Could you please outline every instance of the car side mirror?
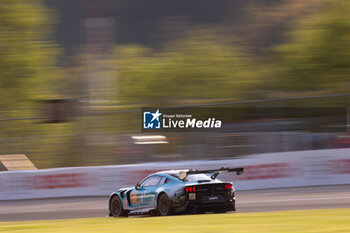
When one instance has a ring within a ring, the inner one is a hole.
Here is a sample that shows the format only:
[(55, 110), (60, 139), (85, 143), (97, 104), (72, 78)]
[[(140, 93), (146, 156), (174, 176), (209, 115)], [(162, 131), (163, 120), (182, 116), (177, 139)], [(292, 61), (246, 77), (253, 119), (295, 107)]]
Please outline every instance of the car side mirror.
[(140, 185), (138, 184), (136, 184), (135, 187), (136, 190), (139, 190), (140, 189)]

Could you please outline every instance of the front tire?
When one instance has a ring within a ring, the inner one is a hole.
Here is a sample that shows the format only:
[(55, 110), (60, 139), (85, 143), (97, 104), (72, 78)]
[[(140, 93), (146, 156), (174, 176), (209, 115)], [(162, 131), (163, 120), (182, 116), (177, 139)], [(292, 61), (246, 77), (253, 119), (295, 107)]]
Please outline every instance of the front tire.
[(157, 215), (162, 216), (166, 216), (170, 214), (171, 214), (171, 203), (169, 198), (165, 193), (161, 193), (159, 197), (157, 203)]
[(122, 216), (127, 217), (128, 215), (128, 211), (124, 210), (122, 204), (122, 203), (120, 199), (116, 194), (115, 196), (113, 196), (110, 202), (110, 216), (116, 217), (120, 217)]

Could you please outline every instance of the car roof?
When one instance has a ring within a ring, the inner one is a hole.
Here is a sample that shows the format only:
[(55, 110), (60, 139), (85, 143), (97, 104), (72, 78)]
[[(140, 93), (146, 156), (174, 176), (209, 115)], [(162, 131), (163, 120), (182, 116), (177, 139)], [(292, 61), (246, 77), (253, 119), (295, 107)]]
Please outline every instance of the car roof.
[(173, 177), (177, 179), (181, 179), (178, 177), (180, 176), (180, 172), (186, 172), (190, 170), (168, 170), (164, 171), (161, 171), (153, 174), (158, 175), (164, 175), (169, 177)]
[(164, 171), (161, 171), (154, 174), (164, 174), (173, 175), (177, 175), (182, 171), (186, 172), (189, 170), (168, 170)]

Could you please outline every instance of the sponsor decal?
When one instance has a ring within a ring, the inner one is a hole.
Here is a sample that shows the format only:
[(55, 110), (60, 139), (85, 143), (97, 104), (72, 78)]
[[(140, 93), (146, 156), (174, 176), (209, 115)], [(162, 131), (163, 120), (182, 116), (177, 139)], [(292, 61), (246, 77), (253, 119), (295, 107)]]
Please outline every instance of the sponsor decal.
[(300, 169), (297, 163), (271, 163), (273, 164), (268, 164), (254, 165), (244, 166), (245, 171), (243, 175), (235, 178), (237, 180), (251, 180), (268, 179), (287, 178), (292, 177), (296, 177), (300, 175)]
[(59, 174), (37, 175), (28, 177), (28, 184), (30, 185), (29, 188), (34, 189), (54, 189), (71, 188), (86, 187), (95, 185), (96, 179), (92, 178), (93, 177), (89, 174), (85, 173), (67, 173), (63, 174)]
[(341, 159), (337, 160), (331, 160), (330, 162), (331, 166), (331, 170), (333, 174), (350, 174), (350, 159)]
[(137, 193), (132, 193), (131, 196), (131, 203), (134, 204), (138, 203), (138, 197)]

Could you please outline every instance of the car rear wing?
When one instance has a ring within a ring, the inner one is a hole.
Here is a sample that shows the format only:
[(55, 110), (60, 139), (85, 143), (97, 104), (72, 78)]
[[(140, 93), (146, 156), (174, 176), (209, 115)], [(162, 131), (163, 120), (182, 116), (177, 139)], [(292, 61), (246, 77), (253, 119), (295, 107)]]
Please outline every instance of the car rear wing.
[(244, 168), (243, 167), (231, 168), (226, 167), (221, 167), (220, 169), (202, 170), (192, 169), (188, 171), (184, 174), (182, 175), (184, 180), (188, 175), (193, 174), (211, 174), (212, 172), (211, 178), (214, 179), (221, 173), (232, 172), (236, 172), (237, 175), (239, 175), (243, 174), (244, 170)]

